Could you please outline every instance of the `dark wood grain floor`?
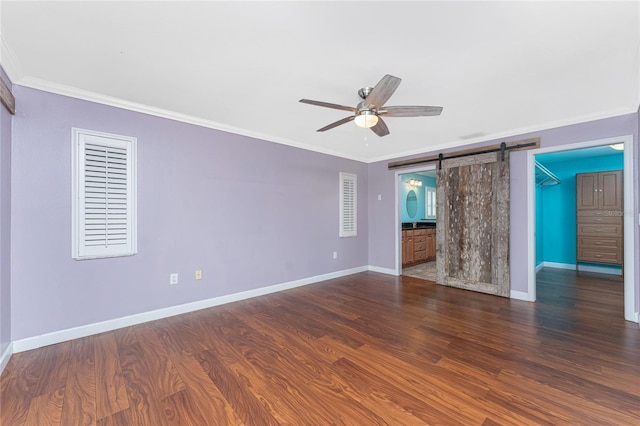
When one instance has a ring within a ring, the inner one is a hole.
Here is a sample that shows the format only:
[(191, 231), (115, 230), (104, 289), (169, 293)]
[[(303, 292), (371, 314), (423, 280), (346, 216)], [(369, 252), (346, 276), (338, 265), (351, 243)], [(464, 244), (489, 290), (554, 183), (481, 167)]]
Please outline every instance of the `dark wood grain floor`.
[(315, 425), (338, 424), (361, 425), (418, 425), (422, 424), (481, 425), (543, 424), (556, 425), (640, 425), (640, 331), (637, 325), (623, 320), (622, 279), (595, 280), (595, 274), (545, 269), (538, 276), (538, 303), (522, 302), (440, 286), (414, 278), (389, 276), (368, 272), (101, 334), (13, 355), (0, 380), (0, 422), (3, 426), (34, 425)]

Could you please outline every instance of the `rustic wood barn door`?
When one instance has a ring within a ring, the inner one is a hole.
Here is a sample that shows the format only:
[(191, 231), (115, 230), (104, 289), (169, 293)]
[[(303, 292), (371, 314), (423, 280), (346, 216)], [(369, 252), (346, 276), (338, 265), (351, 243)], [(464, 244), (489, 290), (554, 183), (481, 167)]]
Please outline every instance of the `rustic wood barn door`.
[(437, 264), (437, 284), (462, 288), (506, 297), (510, 297), (509, 244), (509, 192), (510, 188), (509, 173), (509, 154), (505, 153), (503, 161), (500, 151), (451, 159), (442, 161), (442, 166), (437, 175)]

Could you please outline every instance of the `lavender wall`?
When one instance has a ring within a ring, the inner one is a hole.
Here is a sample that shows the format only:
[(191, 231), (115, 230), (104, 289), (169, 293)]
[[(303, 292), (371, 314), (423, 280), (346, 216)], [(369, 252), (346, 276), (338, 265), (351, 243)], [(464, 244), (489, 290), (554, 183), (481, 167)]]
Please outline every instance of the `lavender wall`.
[[(413, 157), (405, 157), (396, 159), (369, 164), (369, 264), (381, 268), (395, 269), (396, 249), (396, 230), (400, 225), (394, 221), (397, 207), (395, 203), (395, 172), (387, 170), (388, 162), (407, 159)], [(527, 264), (528, 260), (527, 245), (527, 182), (526, 151), (511, 153), (511, 241), (510, 245), (511, 279), (512, 290), (527, 292)], [(638, 153), (638, 124), (640, 114), (630, 114), (622, 116), (545, 130), (498, 140), (491, 140), (475, 145), (496, 144), (503, 141), (510, 142), (535, 137), (541, 137), (541, 147), (549, 147), (632, 134), (634, 138), (634, 148)], [(638, 161), (637, 157), (634, 166), (634, 216), (638, 218)], [(635, 271), (636, 294), (640, 293), (640, 287), (638, 277), (639, 266), (637, 257)], [(414, 157), (438, 154), (434, 151), (427, 151)], [(638, 228), (633, 237), (638, 248)], [(378, 194), (382, 195), (382, 201), (378, 201)], [(637, 300), (636, 311), (640, 305)]]
[[(0, 355), (6, 350), (11, 340), (11, 288), (10, 247), (11, 225), (11, 160), (12, 116), (4, 106), (0, 105)], [(0, 69), (0, 77), (11, 88), (10, 81), (2, 69)]]
[[(13, 90), (20, 103), (20, 112), (14, 119), (12, 257), (12, 340), (17, 340), (42, 334), (191, 302), (367, 265), (367, 164), (253, 139), (17, 86)], [(77, 261), (71, 259), (71, 127), (76, 127), (138, 137), (138, 254), (131, 257)], [(338, 180), (340, 171), (358, 174), (358, 238), (338, 238)], [(179, 273), (179, 285), (168, 285), (171, 272)], [(204, 277), (200, 282), (194, 279), (195, 269), (202, 269)], [(332, 259), (332, 251), (338, 251), (338, 259)]]

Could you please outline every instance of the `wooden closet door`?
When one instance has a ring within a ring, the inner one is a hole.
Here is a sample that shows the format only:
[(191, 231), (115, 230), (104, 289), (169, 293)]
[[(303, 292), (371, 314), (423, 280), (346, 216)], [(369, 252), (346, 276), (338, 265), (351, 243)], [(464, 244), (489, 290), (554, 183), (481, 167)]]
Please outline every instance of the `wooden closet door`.
[(600, 209), (615, 211), (623, 211), (623, 179), (621, 170), (617, 170), (613, 171), (599, 172), (599, 193)]
[(576, 175), (577, 203), (576, 210), (593, 210), (599, 208), (599, 191), (598, 193), (599, 184), (598, 173), (582, 173)]
[(499, 153), (489, 153), (443, 161), (437, 177), (437, 208), (436, 257), (437, 283), (506, 297), (510, 296), (509, 239), (510, 191), (508, 152), (502, 162)]

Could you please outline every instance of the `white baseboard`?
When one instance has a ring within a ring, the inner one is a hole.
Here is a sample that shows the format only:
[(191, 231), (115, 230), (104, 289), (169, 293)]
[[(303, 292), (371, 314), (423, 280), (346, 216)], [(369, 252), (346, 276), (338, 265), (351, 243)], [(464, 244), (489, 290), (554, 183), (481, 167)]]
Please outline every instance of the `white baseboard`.
[(510, 293), (510, 298), (520, 300), (526, 301), (533, 302), (535, 301), (529, 293), (520, 291), (511, 290)]
[(44, 334), (14, 341), (13, 346), (13, 354), (87, 336), (177, 315), (268, 294), (306, 285), (363, 272), (369, 270), (367, 266), (355, 268), (324, 274), (261, 288), (184, 304), (133, 315)]
[(13, 342), (10, 342), (6, 349), (3, 352), (0, 356), (0, 375), (1, 375), (9, 361), (10, 358), (13, 353)]
[(540, 264), (542, 268), (547, 267), (553, 268), (562, 269), (576, 270), (576, 265), (574, 264), (561, 263), (557, 262), (551, 262), (545, 261)]
[[(577, 270), (580, 271), (622, 276), (622, 269), (600, 266), (589, 265), (585, 265), (579, 264)], [(576, 264), (571, 264), (552, 262), (542, 262), (540, 265), (543, 267), (557, 268), (560, 269), (576, 270)], [(536, 268), (536, 273), (538, 270), (536, 266)]]
[(395, 269), (378, 267), (376, 266), (369, 265), (368, 268), (369, 271), (385, 274), (390, 275), (398, 276), (400, 275)]
[(542, 269), (543, 269), (545, 265), (544, 266), (544, 262), (543, 262), (539, 264), (535, 267), (535, 272), (537, 273)]

